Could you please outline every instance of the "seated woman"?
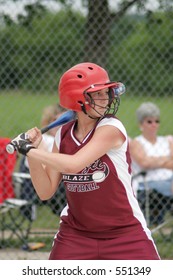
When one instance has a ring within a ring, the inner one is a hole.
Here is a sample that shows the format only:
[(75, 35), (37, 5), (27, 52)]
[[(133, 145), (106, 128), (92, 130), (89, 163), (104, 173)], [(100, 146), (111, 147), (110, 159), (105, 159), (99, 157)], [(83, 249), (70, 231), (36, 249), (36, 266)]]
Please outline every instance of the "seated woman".
[(158, 107), (154, 104), (150, 102), (145, 102), (139, 107), (136, 112), (137, 119), (140, 128), (141, 134), (134, 139), (130, 141), (130, 151), (132, 159), (132, 171), (134, 175), (133, 180), (133, 185), (136, 190), (138, 199), (142, 209), (145, 214), (146, 200), (146, 188), (148, 189), (149, 203), (149, 224), (159, 224), (163, 222), (166, 211), (170, 209), (173, 201), (173, 192), (172, 188), (173, 184), (173, 174), (172, 167), (170, 164), (170, 158), (173, 157), (173, 143), (170, 139), (170, 137), (164, 136), (159, 136), (158, 132), (160, 125), (160, 111)]
[[(57, 191), (54, 195), (50, 200), (44, 201), (44, 205), (46, 203), (51, 209), (53, 213), (59, 215), (66, 204), (65, 190), (63, 185), (61, 182), (60, 184)], [(49, 124), (57, 119), (60, 115), (66, 111), (66, 110), (57, 104), (53, 104), (48, 106), (43, 109), (43, 111), (41, 119), (41, 128), (45, 127)], [(34, 188), (30, 179), (23, 179), (22, 185), (21, 198), (28, 200), (32, 200), (33, 202), (37, 204), (41, 204), (43, 203), (39, 198)], [(53, 145), (54, 141), (54, 137), (56, 133), (57, 129), (57, 127), (50, 129), (47, 133), (43, 133), (43, 139), (41, 143), (40, 144), (40, 148), (46, 151), (47, 151), (51, 152)], [(23, 156), (20, 163), (19, 171), (23, 173), (29, 173), (29, 169), (27, 157)], [(32, 212), (30, 208), (26, 206), (23, 210), (23, 211), (25, 215), (30, 216), (31, 212)]]

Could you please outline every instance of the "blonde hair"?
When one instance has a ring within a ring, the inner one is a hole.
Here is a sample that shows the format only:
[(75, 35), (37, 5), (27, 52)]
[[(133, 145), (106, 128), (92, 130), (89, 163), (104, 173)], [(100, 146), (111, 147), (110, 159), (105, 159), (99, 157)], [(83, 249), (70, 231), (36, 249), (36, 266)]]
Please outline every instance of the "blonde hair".
[(46, 126), (56, 119), (58, 114), (60, 114), (66, 111), (67, 110), (63, 108), (58, 104), (52, 104), (54, 105), (50, 105), (44, 108), (43, 111), (41, 121), (41, 127), (45, 127)]

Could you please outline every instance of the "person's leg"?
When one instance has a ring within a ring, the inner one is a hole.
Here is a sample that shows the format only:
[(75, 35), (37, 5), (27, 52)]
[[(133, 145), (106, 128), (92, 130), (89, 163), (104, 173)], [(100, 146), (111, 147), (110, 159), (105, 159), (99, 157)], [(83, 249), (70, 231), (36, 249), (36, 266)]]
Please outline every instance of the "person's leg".
[(153, 223), (156, 224), (160, 224), (164, 222), (164, 218), (167, 211), (171, 208), (170, 205), (170, 200), (173, 194), (172, 193), (172, 188), (171, 190), (172, 184), (172, 179), (170, 178), (171, 179), (156, 181), (152, 181), (148, 182), (148, 185), (151, 190), (152, 188), (153, 197), (153, 201), (152, 205), (153, 209)]

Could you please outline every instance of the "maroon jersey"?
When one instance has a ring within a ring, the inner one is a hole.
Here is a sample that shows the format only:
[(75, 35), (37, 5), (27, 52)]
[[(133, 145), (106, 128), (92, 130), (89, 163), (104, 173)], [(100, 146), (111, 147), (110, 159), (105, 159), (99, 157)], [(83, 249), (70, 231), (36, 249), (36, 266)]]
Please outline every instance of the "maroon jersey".
[(76, 174), (62, 174), (66, 190), (67, 201), (68, 203), (62, 212), (61, 216), (60, 229), (63, 230), (70, 229), (79, 231), (82, 234), (89, 237), (98, 238), (113, 238), (127, 232), (132, 229), (143, 229), (150, 239), (151, 237), (144, 218), (139, 206), (131, 185), (130, 163), (130, 159), (128, 147), (128, 138), (124, 126), (117, 118), (112, 115), (108, 115), (98, 121), (94, 128), (81, 142), (75, 137), (74, 132), (75, 121), (70, 122), (60, 128), (56, 135), (55, 140), (60, 153), (69, 154), (74, 154), (89, 142), (97, 128), (106, 125), (111, 125), (117, 128), (125, 135), (126, 139), (122, 146), (118, 149), (114, 148), (108, 151), (105, 155), (98, 159), (90, 165), (86, 167)]

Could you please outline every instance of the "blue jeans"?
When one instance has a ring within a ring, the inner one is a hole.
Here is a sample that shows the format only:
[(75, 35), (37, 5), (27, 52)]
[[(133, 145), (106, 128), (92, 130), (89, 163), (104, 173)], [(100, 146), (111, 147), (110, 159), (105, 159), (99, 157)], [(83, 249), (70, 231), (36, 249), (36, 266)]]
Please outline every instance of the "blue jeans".
[[(156, 191), (164, 196), (171, 197), (171, 195), (173, 199), (173, 193), (172, 189), (173, 183), (173, 178), (169, 178), (171, 179), (156, 181), (152, 181), (146, 182), (147, 186), (150, 190), (156, 190)], [(139, 183), (139, 188), (140, 190), (144, 190), (145, 188), (144, 183)]]
[(140, 183), (137, 195), (140, 207), (146, 218), (146, 196), (148, 195), (148, 200), (149, 200), (148, 204), (149, 218), (149, 225), (156, 224), (156, 225), (160, 224), (164, 222), (164, 217), (167, 211), (168, 211), (172, 208), (173, 204), (173, 195), (171, 191), (172, 180), (170, 179), (171, 180), (159, 181), (153, 181), (147, 182), (147, 184), (148, 194), (147, 192), (145, 188), (144, 183)]

